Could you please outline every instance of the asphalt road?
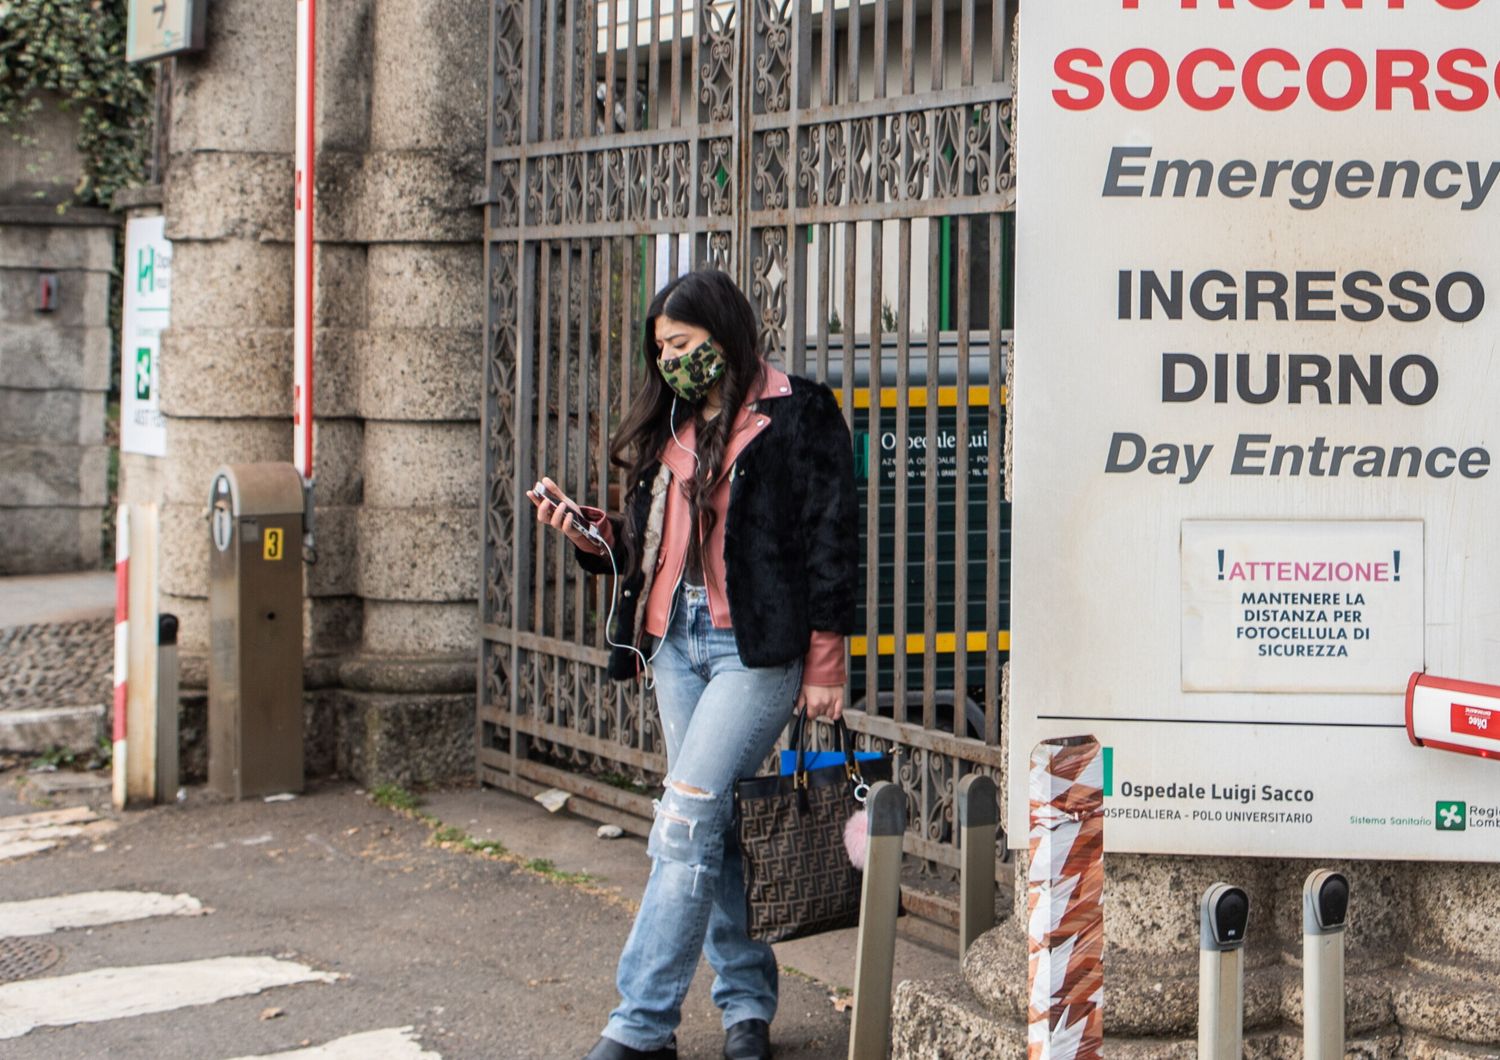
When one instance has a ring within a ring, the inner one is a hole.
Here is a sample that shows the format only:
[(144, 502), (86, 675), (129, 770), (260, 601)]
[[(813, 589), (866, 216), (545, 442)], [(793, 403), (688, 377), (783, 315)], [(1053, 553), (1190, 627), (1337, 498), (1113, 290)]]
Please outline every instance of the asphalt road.
[[(105, 889), (187, 892), (211, 910), (206, 916), (161, 918), (55, 932), (46, 939), (63, 952), (45, 978), (99, 969), (237, 955), (277, 956), (342, 976), (336, 983), (303, 983), (175, 1011), (35, 1030), (0, 1045), (0, 1052), (15, 1060), (168, 1060), (179, 1057), (210, 1060), (291, 1050), (381, 1028), (412, 1026), (423, 1048), (447, 1058), (578, 1058), (590, 1047), (615, 999), (612, 973), (632, 915), (624, 905), (486, 858), (432, 846), (427, 827), (374, 804), (352, 785), (323, 785), (292, 802), (227, 804), (195, 791), (185, 804), (124, 814), (119, 829), (104, 838), (72, 840), (51, 851), (0, 864), (0, 903)], [(834, 1010), (824, 985), (784, 976), (781, 1014), (773, 1030), (780, 1057), (790, 1060), (843, 1057), (849, 1017)], [(708, 994), (711, 975), (700, 965), (679, 1037), (683, 1060), (719, 1058), (723, 1033)], [(12, 775), (0, 775), (0, 816), (36, 809), (14, 803)]]

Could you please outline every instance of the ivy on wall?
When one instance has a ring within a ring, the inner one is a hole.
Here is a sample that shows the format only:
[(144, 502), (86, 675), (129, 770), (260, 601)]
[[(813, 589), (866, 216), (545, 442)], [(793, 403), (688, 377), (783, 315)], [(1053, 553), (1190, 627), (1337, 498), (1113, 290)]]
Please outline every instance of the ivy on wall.
[(127, 18), (125, 0), (0, 0), (0, 126), (24, 144), (30, 118), (42, 108), (41, 93), (55, 93), (81, 119), (77, 146), (84, 160), (84, 171), (73, 191), (74, 203), (107, 206), (116, 190), (142, 182), (150, 149), (152, 97), (150, 69), (126, 64), (125, 53)]

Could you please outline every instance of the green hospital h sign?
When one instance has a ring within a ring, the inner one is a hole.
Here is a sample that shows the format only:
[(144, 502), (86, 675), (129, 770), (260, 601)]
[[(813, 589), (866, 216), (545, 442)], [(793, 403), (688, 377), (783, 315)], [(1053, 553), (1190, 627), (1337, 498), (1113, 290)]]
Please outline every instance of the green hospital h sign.
[(139, 250), (136, 274), (136, 283), (137, 293), (142, 294), (149, 293), (155, 290), (155, 247), (147, 246)]

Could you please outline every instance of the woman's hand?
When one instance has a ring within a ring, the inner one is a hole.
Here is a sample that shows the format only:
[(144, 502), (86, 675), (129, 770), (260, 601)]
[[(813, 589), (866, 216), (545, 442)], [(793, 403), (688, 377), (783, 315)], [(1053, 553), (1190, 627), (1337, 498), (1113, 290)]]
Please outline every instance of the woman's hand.
[(595, 543), (574, 528), (573, 517), (584, 518), (576, 505), (551, 478), (545, 476), (540, 480), (550, 493), (562, 499), (562, 504), (556, 504), (535, 492), (528, 490), (526, 495), (536, 508), (538, 521), (561, 532), (576, 546), (591, 552), (601, 551)]
[(825, 717), (837, 722), (841, 717), (843, 710), (843, 696), (844, 690), (842, 685), (821, 685), (803, 684), (795, 706), (797, 710), (805, 709), (809, 719)]

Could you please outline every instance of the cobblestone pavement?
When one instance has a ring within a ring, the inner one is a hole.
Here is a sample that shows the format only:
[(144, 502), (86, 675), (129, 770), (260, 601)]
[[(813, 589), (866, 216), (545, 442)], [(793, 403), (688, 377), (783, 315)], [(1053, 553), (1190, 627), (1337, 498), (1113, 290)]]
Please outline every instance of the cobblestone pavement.
[(113, 647), (113, 618), (109, 616), (91, 619), (0, 628), (0, 710), (37, 710), (110, 703), (112, 691)]

